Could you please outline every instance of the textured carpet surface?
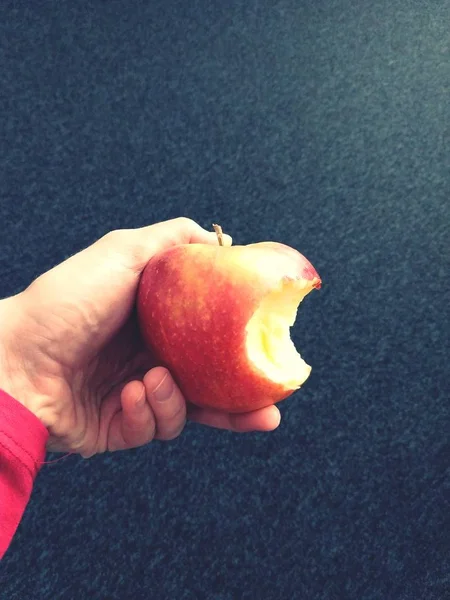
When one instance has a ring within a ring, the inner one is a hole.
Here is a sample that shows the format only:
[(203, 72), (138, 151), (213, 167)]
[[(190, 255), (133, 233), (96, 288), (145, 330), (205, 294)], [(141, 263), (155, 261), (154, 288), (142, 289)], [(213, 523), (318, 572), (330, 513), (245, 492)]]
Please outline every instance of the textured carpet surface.
[(38, 1), (1, 0), (0, 11), (0, 297), (18, 292), (37, 275), (114, 228), (135, 227), (185, 214), (208, 228), (218, 221), (238, 244), (273, 239), (295, 246), (312, 260), (325, 284), (302, 305), (292, 336), (314, 371), (304, 388), (280, 406), (284, 419), (276, 433), (240, 435), (189, 425), (179, 440), (83, 461), (74, 455), (42, 470), (21, 527), (0, 567), (0, 600), (88, 599), (219, 600), (444, 600), (450, 597), (449, 295), (450, 151), (450, 4), (443, 0), (259, 0)]

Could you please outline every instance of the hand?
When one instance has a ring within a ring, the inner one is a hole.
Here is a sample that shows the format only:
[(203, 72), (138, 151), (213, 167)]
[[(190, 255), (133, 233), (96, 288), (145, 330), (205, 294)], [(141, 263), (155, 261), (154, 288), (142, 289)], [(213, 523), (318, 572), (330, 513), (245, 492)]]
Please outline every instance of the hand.
[(37, 415), (50, 432), (48, 448), (54, 451), (72, 451), (88, 457), (100, 452), (120, 450), (140, 446), (154, 439), (169, 440), (179, 436), (188, 418), (206, 425), (241, 432), (253, 430), (269, 431), (278, 427), (280, 417), (278, 409), (273, 406), (252, 413), (233, 415), (186, 405), (183, 395), (166, 369), (157, 365), (143, 345), (139, 333), (134, 304), (140, 276), (149, 259), (157, 252), (171, 246), (186, 243), (217, 244), (215, 232), (208, 232), (189, 219), (181, 218), (138, 229), (114, 231), (38, 278), (23, 293), (0, 302), (1, 341), (0, 358), (0, 387), (20, 401)]

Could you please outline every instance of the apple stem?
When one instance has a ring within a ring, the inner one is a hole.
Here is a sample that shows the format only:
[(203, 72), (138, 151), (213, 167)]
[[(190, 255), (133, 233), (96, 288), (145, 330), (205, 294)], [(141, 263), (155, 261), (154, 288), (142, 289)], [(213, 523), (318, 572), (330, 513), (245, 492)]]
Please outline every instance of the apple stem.
[(224, 245), (223, 240), (223, 234), (221, 226), (216, 224), (213, 224), (213, 227), (218, 239), (219, 245), (219, 246), (223, 246)]

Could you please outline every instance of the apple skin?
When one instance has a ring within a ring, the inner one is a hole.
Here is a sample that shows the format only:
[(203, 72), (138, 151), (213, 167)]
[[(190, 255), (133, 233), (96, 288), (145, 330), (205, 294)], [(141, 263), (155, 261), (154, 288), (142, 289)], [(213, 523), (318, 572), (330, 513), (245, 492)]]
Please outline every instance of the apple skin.
[(288, 282), (308, 291), (321, 286), (319, 275), (309, 261), (294, 248), (275, 242), (263, 242), (244, 246), (225, 247), (202, 244), (178, 245), (155, 255), (148, 263), (142, 275), (137, 296), (138, 319), (145, 344), (160, 364), (168, 368), (189, 403), (202, 407), (208, 407), (235, 413), (246, 412), (274, 404), (287, 397), (295, 391), (271, 380), (248, 359), (246, 348), (246, 325), (266, 294), (278, 289)]

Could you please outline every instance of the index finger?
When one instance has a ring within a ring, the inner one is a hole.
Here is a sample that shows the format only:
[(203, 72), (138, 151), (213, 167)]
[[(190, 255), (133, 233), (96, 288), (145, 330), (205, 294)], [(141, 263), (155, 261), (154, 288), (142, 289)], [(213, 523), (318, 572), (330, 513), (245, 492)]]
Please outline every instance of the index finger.
[[(217, 234), (213, 231), (208, 231), (193, 220), (185, 217), (181, 217), (158, 223), (145, 227), (132, 230), (121, 230), (122, 235), (127, 236), (128, 243), (131, 250), (129, 254), (132, 258), (132, 267), (134, 271), (138, 273), (142, 271), (151, 257), (158, 252), (178, 245), (199, 243), (215, 245), (219, 244)], [(231, 246), (232, 242), (232, 238), (227, 234), (223, 234), (223, 245), (227, 246)]]
[[(164, 249), (174, 245), (185, 244), (202, 243), (218, 245), (218, 240), (217, 235), (214, 230), (209, 231), (200, 226), (196, 221), (186, 217), (179, 217), (174, 219), (157, 223), (152, 225), (137, 229), (136, 232), (141, 232), (144, 236), (149, 235), (154, 236), (160, 246)], [(223, 234), (223, 239), (224, 245), (228, 246), (232, 244), (232, 239), (228, 234)]]

